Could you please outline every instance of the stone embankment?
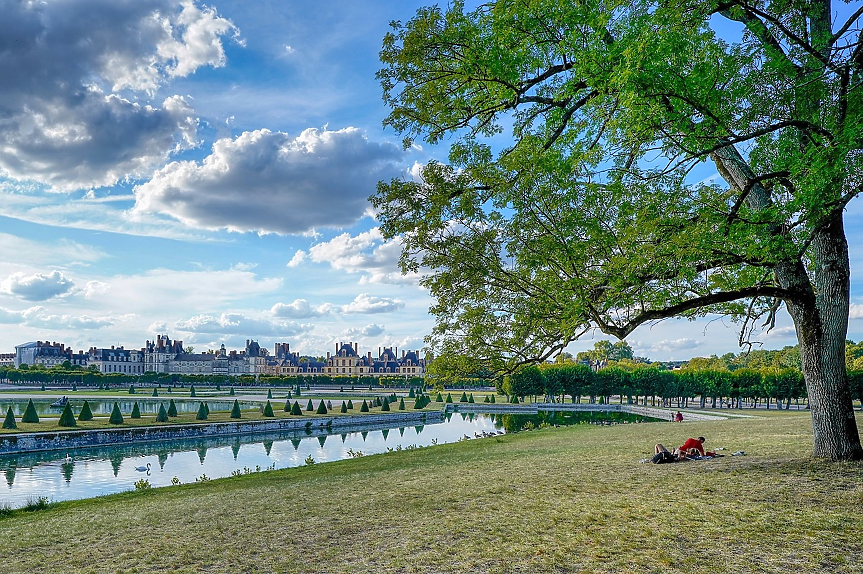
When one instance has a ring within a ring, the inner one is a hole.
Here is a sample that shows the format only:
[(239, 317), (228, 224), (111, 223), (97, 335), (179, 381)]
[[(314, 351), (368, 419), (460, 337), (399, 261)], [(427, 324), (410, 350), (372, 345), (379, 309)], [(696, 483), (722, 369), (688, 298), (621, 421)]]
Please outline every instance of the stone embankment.
[(312, 431), (317, 432), (358, 431), (439, 422), (443, 412), (412, 412), (368, 415), (324, 416), (319, 417), (228, 422), (222, 423), (175, 425), (109, 429), (27, 433), (0, 435), (0, 455), (17, 454), (44, 451), (163, 441), (196, 439), (255, 433), (271, 432)]

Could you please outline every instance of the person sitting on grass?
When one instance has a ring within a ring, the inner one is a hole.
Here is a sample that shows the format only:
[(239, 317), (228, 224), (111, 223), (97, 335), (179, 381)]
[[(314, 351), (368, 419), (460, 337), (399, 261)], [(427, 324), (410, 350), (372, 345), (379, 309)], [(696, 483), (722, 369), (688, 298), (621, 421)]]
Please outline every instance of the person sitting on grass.
[(702, 435), (696, 439), (692, 438), (688, 438), (684, 444), (678, 449), (685, 453), (691, 450), (691, 449), (695, 449), (702, 456), (706, 455), (702, 444), (707, 440)]

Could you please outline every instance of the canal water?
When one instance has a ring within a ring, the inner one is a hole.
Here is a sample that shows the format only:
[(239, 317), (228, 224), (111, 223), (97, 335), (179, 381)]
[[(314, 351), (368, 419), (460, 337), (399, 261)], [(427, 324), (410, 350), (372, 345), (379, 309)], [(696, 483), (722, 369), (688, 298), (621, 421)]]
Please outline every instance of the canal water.
[(304, 465), (309, 458), (319, 463), (394, 450), (425, 447), (462, 440), (489, 440), (481, 437), (548, 425), (587, 424), (611, 424), (646, 420), (626, 413), (542, 413), (534, 415), (450, 413), (439, 423), (393, 428), (378, 427), (360, 431), (329, 434), (320, 434), (316, 431), (261, 433), (193, 440), (180, 440), (129, 445), (0, 456), (0, 508), (19, 508), (43, 498), (52, 501), (86, 498), (132, 490), (137, 480), (146, 479), (152, 487), (165, 487), (173, 484)]

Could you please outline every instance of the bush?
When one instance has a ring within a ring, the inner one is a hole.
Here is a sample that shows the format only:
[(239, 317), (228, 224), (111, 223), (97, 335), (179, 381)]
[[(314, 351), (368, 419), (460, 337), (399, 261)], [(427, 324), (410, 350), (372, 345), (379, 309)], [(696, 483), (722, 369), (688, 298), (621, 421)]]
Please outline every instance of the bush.
[(158, 391), (156, 387), (154, 387), (153, 390), (152, 396), (154, 397), (158, 397)]
[(198, 411), (196, 415), (196, 420), (207, 420), (208, 416), (208, 410), (204, 402), (201, 402)]
[(190, 387), (190, 398), (195, 398), (196, 396), (196, 390), (193, 384)]
[(491, 395), (490, 399), (490, 403), (495, 403), (495, 395)]
[(264, 417), (273, 417), (275, 416), (273, 410), (270, 400), (268, 400), (264, 409), (263, 414)]
[(381, 406), (381, 410), (384, 411), (389, 411), (391, 410), (389, 404), (390, 403), (386, 400), (384, 400)]
[(229, 395), (230, 396), (235, 396), (235, 390), (233, 386), (230, 388)]
[(347, 409), (349, 410), (353, 410), (354, 406), (351, 399), (350, 398), (347, 402)]
[(8, 408), (3, 424), (2, 429), (17, 429), (17, 426), (12, 407), (11, 408), (11, 404)]
[(510, 402), (513, 404), (519, 404), (519, 399), (517, 395), (513, 395)]
[(471, 393), (468, 397), (468, 403), (473, 403), (475, 402), (473, 394)]
[(435, 400), (437, 402), (443, 402), (443, 398), (441, 393), (439, 391)]
[(268, 399), (272, 399), (273, 397), (271, 389), (268, 389), (267, 398)]
[(164, 404), (160, 404), (159, 412), (158, 413), (156, 419), (157, 422), (167, 422), (168, 420), (168, 415), (166, 410), (164, 406)]
[(89, 421), (93, 420), (93, 414), (90, 406), (87, 400), (85, 400), (78, 418), (79, 421)]
[(303, 413), (298, 401), (294, 401), (294, 403), (291, 409), (290, 413), (293, 415), (300, 415), (300, 417)]
[(207, 403), (204, 403), (204, 405), (206, 412), (207, 416), (209, 416), (210, 412), (210, 410)]
[(484, 403), (488, 403), (490, 402), (489, 400), (489, 396), (487, 395), (485, 395), (483, 403), (484, 401)]
[(287, 400), (285, 403), (283, 411), (289, 413), (291, 412), (291, 404), (290, 400)]
[(230, 415), (230, 418), (234, 418), (238, 419), (241, 418), (241, 410), (239, 405), (238, 400), (235, 399)]
[(408, 398), (414, 398), (416, 397), (413, 386), (411, 387), (409, 391)]
[(39, 423), (39, 417), (37, 413), (34, 405), (32, 399), (30, 399), (21, 420), (22, 423)]
[(404, 398), (400, 398), (398, 410), (405, 410), (405, 405)]
[(306, 407), (306, 411), (310, 412), (314, 411), (313, 401), (310, 399), (309, 400)]
[(65, 406), (58, 423), (58, 426), (63, 427), (73, 427), (77, 426), (74, 414), (72, 410), (71, 406), (68, 402)]
[(141, 418), (141, 414), (138, 402), (134, 402), (133, 408), (132, 412), (130, 416), (133, 419), (139, 419)]
[(46, 387), (44, 383), (42, 383), (40, 389), (41, 391), (45, 391), (46, 389)]
[(326, 405), (323, 400), (321, 400), (316, 411), (317, 414), (327, 414), (328, 412)]
[(124, 421), (124, 419), (119, 408), (119, 404), (115, 402), (109, 421), (109, 423), (114, 424), (122, 424)]
[(74, 392), (78, 390), (77, 388), (77, 384), (73, 382), (71, 390)]
[(340, 413), (344, 414), (347, 413), (347, 409), (348, 410), (345, 402), (343, 400), (340, 409)]
[(448, 393), (446, 398), (445, 403), (451, 404), (453, 401), (450, 393)]
[(468, 402), (468, 398), (465, 391), (463, 393), (459, 401), (460, 403), (464, 403)]
[(169, 406), (167, 412), (168, 416), (171, 417), (176, 417), (178, 416), (178, 412), (175, 404), (173, 399), (170, 399)]
[(360, 411), (361, 412), (369, 412), (369, 407), (365, 399), (364, 399), (361, 406)]

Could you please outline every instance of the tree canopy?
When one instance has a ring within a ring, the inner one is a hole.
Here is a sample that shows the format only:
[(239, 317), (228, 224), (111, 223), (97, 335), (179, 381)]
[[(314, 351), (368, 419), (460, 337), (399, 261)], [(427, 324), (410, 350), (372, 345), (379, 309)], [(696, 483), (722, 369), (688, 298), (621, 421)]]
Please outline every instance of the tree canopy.
[(423, 281), (435, 298), (436, 326), (429, 340), (437, 354), (474, 356), (494, 369), (509, 370), (556, 355), (578, 337), (597, 328), (622, 339), (642, 324), (669, 317), (725, 314), (741, 321), (740, 342), (744, 345), (758, 326), (771, 326), (783, 305), (795, 322), (812, 409), (816, 456), (859, 459), (863, 454), (854, 421), (844, 357), (849, 305), (849, 263), (842, 211), (863, 186), (863, 48), (859, 9), (833, 21), (830, 1), (772, 2), (678, 0), (622, 3), (497, 0), (467, 11), (462, 3), (420, 9), (408, 23), (395, 23), (383, 43), (379, 76), (391, 112), (384, 122), (405, 136), (405, 146), (418, 139), (435, 144), (452, 137), (448, 163), (431, 162), (422, 169), (420, 180), (382, 182), (373, 200), (386, 238), (401, 237), (404, 271), (428, 270)]

